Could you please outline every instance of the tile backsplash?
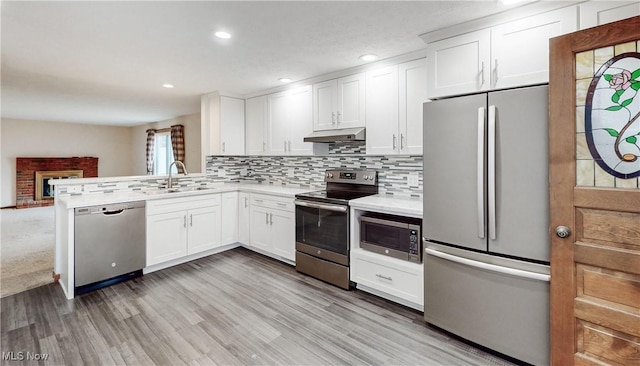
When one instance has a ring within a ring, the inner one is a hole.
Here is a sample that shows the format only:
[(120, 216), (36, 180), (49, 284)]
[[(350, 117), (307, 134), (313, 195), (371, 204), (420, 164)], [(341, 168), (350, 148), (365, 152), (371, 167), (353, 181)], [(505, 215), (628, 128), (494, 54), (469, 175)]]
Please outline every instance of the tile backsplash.
[(350, 154), (332, 154), (324, 156), (207, 156), (206, 173), (207, 177), (213, 181), (220, 182), (228, 181), (232, 182), (255, 181), (269, 184), (290, 185), (321, 189), (324, 185), (324, 172), (328, 169), (369, 169), (378, 171), (378, 181), (379, 193), (403, 197), (421, 197), (423, 184), (422, 163), (422, 156), (404, 155), (370, 156)]

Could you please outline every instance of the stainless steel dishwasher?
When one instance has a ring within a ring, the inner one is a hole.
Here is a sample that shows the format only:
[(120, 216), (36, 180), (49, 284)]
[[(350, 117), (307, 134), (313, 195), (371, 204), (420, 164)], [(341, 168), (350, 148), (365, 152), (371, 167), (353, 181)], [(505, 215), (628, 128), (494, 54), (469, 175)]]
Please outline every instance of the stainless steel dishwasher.
[(77, 295), (142, 275), (142, 270), (145, 265), (146, 249), (145, 204), (144, 200), (117, 204), (75, 208), (75, 294)]

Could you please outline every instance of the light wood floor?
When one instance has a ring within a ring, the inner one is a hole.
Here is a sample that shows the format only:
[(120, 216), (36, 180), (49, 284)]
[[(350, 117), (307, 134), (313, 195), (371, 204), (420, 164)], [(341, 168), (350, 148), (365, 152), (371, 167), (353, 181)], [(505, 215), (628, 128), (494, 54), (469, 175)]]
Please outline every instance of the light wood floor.
[[(68, 301), (56, 283), (1, 299), (1, 347), (4, 357), (27, 357), (27, 353), (48, 354), (47, 364), (190, 365), (212, 364), (227, 365), (508, 365), (511, 364), (451, 338), (425, 324), (420, 313), (360, 291), (345, 291), (297, 273), (294, 268), (239, 247), (230, 251), (157, 272), (84, 295)], [(15, 365), (20, 362), (2, 360), (2, 364)]]

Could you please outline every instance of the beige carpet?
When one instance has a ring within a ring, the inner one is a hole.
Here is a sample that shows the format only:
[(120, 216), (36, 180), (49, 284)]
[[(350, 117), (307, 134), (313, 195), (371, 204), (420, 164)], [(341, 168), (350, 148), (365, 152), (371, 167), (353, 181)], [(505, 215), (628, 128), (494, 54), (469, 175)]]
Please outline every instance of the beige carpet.
[(0, 226), (1, 232), (0, 255), (0, 298), (44, 285), (53, 281), (52, 276), (54, 265), (55, 232), (54, 215), (54, 207), (50, 207), (19, 209), (0, 209)]

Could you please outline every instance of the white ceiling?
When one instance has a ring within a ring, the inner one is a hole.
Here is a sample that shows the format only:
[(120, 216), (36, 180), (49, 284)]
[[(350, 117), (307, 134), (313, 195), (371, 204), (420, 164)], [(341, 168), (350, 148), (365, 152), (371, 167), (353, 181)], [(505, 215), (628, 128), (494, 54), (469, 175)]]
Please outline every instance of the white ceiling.
[[(1, 2), (1, 110), (3, 118), (9, 118), (120, 125), (133, 125), (168, 119), (200, 111), (200, 95), (216, 90), (242, 95), (280, 86), (279, 77), (301, 80), (363, 64), (358, 58), (362, 54), (375, 53), (382, 59), (422, 49), (426, 46), (418, 36), (424, 33), (505, 10), (496, 0), (488, 1), (354, 1), (243, 2), (134, 1)], [(224, 29), (234, 36), (228, 40), (215, 39), (212, 32)], [(174, 83), (175, 89), (163, 89), (162, 83)]]

